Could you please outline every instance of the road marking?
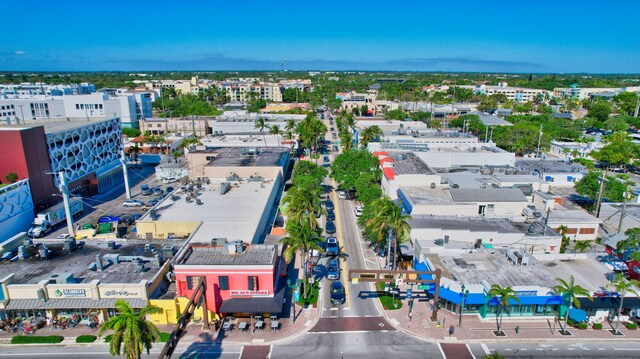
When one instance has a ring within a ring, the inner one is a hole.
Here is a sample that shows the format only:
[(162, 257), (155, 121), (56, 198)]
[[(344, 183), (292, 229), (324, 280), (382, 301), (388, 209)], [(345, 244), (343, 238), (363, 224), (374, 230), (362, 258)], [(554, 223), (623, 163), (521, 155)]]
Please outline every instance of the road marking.
[(566, 350), (570, 351), (574, 351), (576, 349), (572, 348), (569, 348)]
[(440, 343), (438, 343), (438, 348), (442, 356), (442, 358), (447, 358), (446, 354), (444, 352)]
[(476, 359), (476, 358), (472, 351), (471, 352), (471, 347), (470, 349), (469, 344), (465, 344), (466, 347), (469, 353), (471, 354), (472, 358), (472, 359)]
[(503, 350), (507, 351), (511, 351), (513, 349), (507, 348)]
[(614, 351), (640, 351), (640, 349), (636, 348), (613, 348)]
[(606, 349), (604, 348), (599, 348), (596, 350), (603, 351)]
[(480, 345), (482, 349), (486, 355), (490, 355), (491, 353), (487, 345), (483, 343), (480, 344), (482, 345)]
[(527, 349), (525, 348), (521, 348), (520, 351), (527, 351)]
[[(336, 225), (338, 245), (344, 250), (345, 249), (344, 242), (342, 238), (342, 232), (340, 214), (340, 209), (339, 203), (335, 189), (337, 186), (336, 182), (332, 178), (331, 184), (334, 189), (332, 189), (334, 206), (335, 216), (336, 214)], [(346, 299), (345, 304), (350, 305), (350, 296), (349, 283), (345, 282), (345, 275), (340, 275), (340, 281), (342, 282), (345, 289), (345, 295)], [(346, 258), (342, 263), (343, 265), (344, 273), (348, 273), (348, 262)]]
[(553, 348), (550, 350), (554, 351), (558, 351), (560, 349), (556, 348)]

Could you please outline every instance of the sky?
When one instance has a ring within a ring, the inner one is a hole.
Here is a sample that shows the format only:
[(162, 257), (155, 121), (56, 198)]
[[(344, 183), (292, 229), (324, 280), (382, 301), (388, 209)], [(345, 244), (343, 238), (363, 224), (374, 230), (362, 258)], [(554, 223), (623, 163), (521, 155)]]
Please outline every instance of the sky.
[(283, 59), (285, 70), (442, 71), (563, 73), (576, 72), (601, 73), (640, 73), (640, 0), (520, 0), (502, 1), (432, 0), (412, 1), (394, 0), (292, 1), (144, 0), (78, 1), (0, 0), (0, 10), (3, 19), (0, 34), (0, 71), (188, 71), (279, 70)]

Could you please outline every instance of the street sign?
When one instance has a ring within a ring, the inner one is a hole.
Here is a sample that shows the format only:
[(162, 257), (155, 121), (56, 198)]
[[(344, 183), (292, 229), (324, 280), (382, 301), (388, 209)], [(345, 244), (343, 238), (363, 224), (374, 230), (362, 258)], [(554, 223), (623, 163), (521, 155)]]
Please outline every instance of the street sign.
[(419, 290), (428, 290), (430, 289), (430, 285), (426, 284), (428, 285), (418, 285), (417, 288)]
[(406, 294), (407, 298), (410, 298), (408, 299), (412, 298), (412, 291), (411, 289), (407, 289)]
[(401, 276), (395, 279), (397, 280), (395, 282), (396, 286), (399, 286), (403, 284), (403, 277)]

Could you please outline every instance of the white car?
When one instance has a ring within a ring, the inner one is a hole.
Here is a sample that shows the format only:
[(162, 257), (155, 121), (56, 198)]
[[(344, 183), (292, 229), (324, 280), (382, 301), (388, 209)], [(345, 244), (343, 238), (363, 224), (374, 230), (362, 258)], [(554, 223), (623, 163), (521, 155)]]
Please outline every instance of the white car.
[(56, 237), (56, 239), (61, 240), (66, 240), (68, 238), (74, 238), (73, 236), (67, 233), (65, 234), (61, 234)]
[(338, 193), (338, 198), (341, 199), (345, 199), (347, 198), (347, 194), (346, 191), (342, 190), (341, 189)]
[(144, 205), (143, 201), (135, 200), (130, 199), (123, 202), (122, 205), (124, 207), (140, 207)]
[(359, 206), (355, 207), (355, 214), (358, 218), (359, 217), (362, 215), (364, 208), (363, 206)]

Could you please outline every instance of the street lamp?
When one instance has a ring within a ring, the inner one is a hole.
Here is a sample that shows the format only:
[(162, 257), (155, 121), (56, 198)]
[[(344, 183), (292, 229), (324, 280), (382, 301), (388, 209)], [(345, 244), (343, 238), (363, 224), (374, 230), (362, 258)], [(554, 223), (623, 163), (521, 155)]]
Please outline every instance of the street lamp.
[(460, 294), (461, 298), (461, 302), (459, 314), (459, 327), (461, 327), (462, 321), (463, 310), (465, 305), (466, 298), (467, 298), (469, 294), (469, 290), (465, 290), (465, 286), (463, 283), (461, 286), (461, 290)]

